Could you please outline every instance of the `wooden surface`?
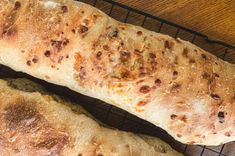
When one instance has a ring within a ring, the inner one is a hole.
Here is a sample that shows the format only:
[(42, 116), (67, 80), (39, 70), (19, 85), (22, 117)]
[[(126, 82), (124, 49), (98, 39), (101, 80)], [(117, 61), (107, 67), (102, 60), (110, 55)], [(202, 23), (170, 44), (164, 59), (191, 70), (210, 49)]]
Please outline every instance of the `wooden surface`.
[(194, 30), (198, 31), (207, 35), (211, 38), (216, 39), (235, 45), (235, 0), (116, 0), (116, 1), (135, 8), (157, 16), (161, 17), (178, 24)]

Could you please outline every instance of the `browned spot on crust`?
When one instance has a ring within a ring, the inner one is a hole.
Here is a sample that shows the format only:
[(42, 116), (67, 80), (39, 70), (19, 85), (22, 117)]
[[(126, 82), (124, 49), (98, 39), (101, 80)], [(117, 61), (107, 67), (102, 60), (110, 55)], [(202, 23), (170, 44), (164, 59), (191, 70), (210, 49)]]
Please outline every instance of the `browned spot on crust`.
[(187, 58), (188, 56), (189, 50), (186, 48), (184, 48), (182, 55)]
[(39, 148), (43, 148), (50, 149), (57, 144), (58, 144), (58, 139), (56, 138), (52, 138), (41, 142), (36, 145), (35, 146)]
[(59, 56), (58, 61), (58, 63), (61, 63), (64, 57), (63, 56)]
[(221, 99), (219, 95), (215, 94), (211, 94), (210, 96), (215, 100), (220, 100)]
[(143, 67), (139, 67), (139, 75), (140, 77), (144, 77), (147, 73), (146, 69)]
[(222, 123), (224, 122), (224, 118), (225, 118), (224, 112), (221, 112), (221, 110), (218, 114), (219, 122)]
[(125, 30), (127, 28), (123, 27), (120, 27), (121, 30)]
[(161, 80), (160, 79), (156, 79), (155, 82), (155, 83), (159, 88), (161, 85)]
[(186, 122), (187, 122), (187, 118), (184, 114), (180, 119), (181, 121)]
[(128, 52), (122, 51), (120, 53), (120, 60), (123, 62), (125, 62), (129, 60), (131, 56), (132, 55)]
[(15, 27), (14, 24), (16, 20), (16, 16), (17, 12), (16, 9), (19, 9), (21, 6), (20, 2), (16, 1), (15, 4), (12, 2), (9, 3), (14, 4), (13, 9), (13, 10), (11, 9), (4, 15), (4, 11), (3, 13), (1, 13), (5, 16), (2, 20), (4, 20), (3, 23), (5, 23), (1, 26), (2, 32), (1, 37), (4, 39), (13, 39), (14, 35), (15, 37), (17, 33), (16, 25)]
[(63, 13), (67, 13), (68, 11), (68, 7), (64, 5), (60, 7), (62, 8), (61, 9)]
[(183, 136), (181, 134), (177, 134), (177, 137), (181, 138)]
[(37, 63), (38, 61), (38, 57), (36, 55), (32, 60), (33, 63)]
[(215, 77), (219, 78), (220, 77), (217, 73), (213, 73)]
[(149, 102), (147, 101), (142, 101), (138, 102), (137, 106), (144, 106)]
[(21, 8), (21, 3), (18, 1), (15, 2), (14, 10), (19, 10), (17, 9)]
[(140, 80), (136, 82), (136, 84), (140, 84), (140, 83), (144, 82), (144, 80)]
[(202, 75), (203, 78), (208, 80), (209, 78), (210, 80), (210, 74), (209, 74), (206, 72), (205, 71)]
[(84, 25), (88, 25), (89, 24), (89, 20), (88, 19), (84, 19), (83, 22), (86, 24)]
[(62, 40), (62, 42), (63, 46), (67, 46), (68, 42), (69, 44), (69, 39), (65, 38)]
[(178, 57), (177, 55), (174, 59), (174, 64), (178, 64)]
[(82, 81), (83, 80), (86, 78), (86, 72), (85, 67), (81, 66), (79, 70), (79, 77)]
[(142, 35), (143, 34), (142, 31), (137, 31), (137, 35)]
[(12, 27), (8, 29), (4, 29), (3, 33), (2, 34), (2, 35), (4, 39), (8, 39), (16, 35), (17, 31), (18, 30), (14, 27)]
[(229, 132), (225, 132), (224, 135), (228, 137), (232, 136), (231, 135), (231, 131), (227, 131)]
[(115, 30), (111, 32), (107, 35), (110, 37), (118, 37), (118, 30)]
[(145, 94), (149, 92), (150, 92), (151, 88), (149, 86), (145, 85), (143, 86), (138, 90), (142, 93)]
[(150, 62), (151, 66), (151, 68), (153, 71), (157, 69), (157, 64), (158, 64), (156, 60), (156, 54), (152, 53), (149, 53)]
[(164, 44), (165, 48), (168, 49), (172, 49), (174, 45), (174, 43), (170, 41), (166, 40)]
[(100, 50), (98, 53), (97, 51), (96, 57), (99, 61), (100, 60), (102, 55), (102, 52)]
[(173, 120), (178, 116), (174, 114), (173, 114), (169, 117)]
[(61, 136), (63, 135), (54, 137), (49, 136), (45, 138), (44, 139), (44, 140), (36, 144), (35, 147), (37, 148), (44, 149), (42, 148), (51, 149), (56, 146), (58, 146), (55, 148), (60, 149), (62, 149), (64, 145), (68, 142), (68, 137), (66, 136)]
[(103, 49), (107, 51), (110, 50), (110, 49), (108, 45), (105, 45), (104, 44)]
[(130, 145), (128, 144), (125, 145), (126, 148), (130, 148)]
[(34, 104), (31, 104), (23, 100), (19, 100), (15, 103), (17, 104), (9, 104), (9, 106), (5, 108), (5, 111), (4, 118), (8, 128), (10, 129), (19, 130), (26, 130), (36, 126), (41, 118), (39, 112), (38, 114), (37, 108), (32, 105)]
[(75, 29), (70, 30), (73, 31), (71, 32), (75, 34), (76, 32), (76, 30)]
[(79, 69), (82, 62), (82, 58), (80, 54), (78, 52), (75, 57), (75, 61), (76, 60), (74, 65), (74, 69), (77, 70)]
[(57, 51), (61, 51), (62, 49), (62, 41), (52, 40), (51, 39), (51, 44)]
[(195, 60), (196, 59), (190, 59), (189, 62), (191, 64), (196, 63)]
[(178, 73), (179, 72), (175, 71), (173, 73), (173, 79), (177, 79), (178, 75)]
[(46, 57), (50, 57), (51, 53), (49, 50), (46, 50), (44, 54)]
[(181, 87), (181, 85), (177, 83), (174, 83), (171, 88), (171, 90), (173, 93), (178, 92)]
[(181, 100), (183, 101), (177, 101), (177, 104), (185, 104), (185, 101)]
[(88, 28), (88, 27), (81, 25), (78, 31), (80, 34), (86, 33), (89, 29)]
[(156, 58), (156, 54), (152, 53), (149, 53), (149, 57), (152, 59), (155, 59)]
[(31, 61), (29, 60), (25, 63), (29, 66), (31, 65)]
[[(44, 118), (43, 114), (41, 114), (41, 110), (36, 103), (38, 102), (36, 101), (28, 101), (23, 98), (17, 98), (6, 106), (4, 109), (2, 116), (4, 120), (5, 124), (6, 128), (10, 130), (5, 133), (9, 133), (13, 132), (20, 136), (25, 136), (25, 138), (22, 138), (22, 143), (27, 146), (25, 147), (32, 148), (36, 148), (39, 150), (43, 149), (44, 151), (49, 153), (53, 153), (53, 155), (58, 155), (62, 151), (63, 147), (70, 144), (68, 135), (56, 129)], [(23, 151), (24, 153), (24, 149), (19, 149)]]
[(208, 60), (208, 58), (205, 54), (201, 54), (201, 56), (204, 60)]
[(102, 16), (97, 14), (93, 14), (93, 20), (95, 21), (99, 18), (97, 17), (102, 17)]
[(134, 50), (134, 54), (135, 54), (139, 56), (141, 55), (142, 51), (141, 51), (137, 49)]
[(126, 79), (130, 78), (130, 76), (131, 76), (129, 71), (127, 70), (123, 70), (125, 71), (122, 71), (120, 75), (121, 75), (121, 78)]
[(155, 71), (157, 68), (158, 63), (154, 60), (150, 62), (152, 71)]

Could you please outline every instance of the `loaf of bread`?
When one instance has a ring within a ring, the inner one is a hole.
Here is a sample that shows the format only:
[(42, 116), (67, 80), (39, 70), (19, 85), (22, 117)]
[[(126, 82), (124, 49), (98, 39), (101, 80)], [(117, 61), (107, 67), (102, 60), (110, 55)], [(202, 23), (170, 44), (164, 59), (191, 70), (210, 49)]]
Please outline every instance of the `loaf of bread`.
[(146, 30), (140, 27), (122, 23), (115, 20), (93, 7), (83, 3), (69, 0), (0, 0), (0, 63), (10, 67), (17, 71), (21, 71), (52, 83), (64, 86), (83, 94), (99, 99), (116, 106), (152, 123), (164, 129), (177, 140), (189, 144), (216, 145), (235, 140), (235, 65), (225, 62), (194, 45), (180, 39), (175, 39), (168, 36)]
[(171, 147), (159, 139), (143, 135), (138, 135), (102, 127), (89, 117), (88, 113), (82, 108), (45, 91), (42, 87), (25, 79), (11, 79), (6, 81), (0, 79), (0, 123), (0, 155), (5, 156), (13, 156), (17, 155), (22, 156), (76, 156), (182, 156), (178, 152), (174, 151)]

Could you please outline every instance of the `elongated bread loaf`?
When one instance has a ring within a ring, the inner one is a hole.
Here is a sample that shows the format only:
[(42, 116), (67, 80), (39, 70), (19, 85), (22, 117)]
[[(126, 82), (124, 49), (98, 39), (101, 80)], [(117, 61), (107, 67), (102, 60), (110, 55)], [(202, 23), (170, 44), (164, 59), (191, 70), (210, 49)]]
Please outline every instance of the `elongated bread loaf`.
[(63, 156), (143, 156), (178, 156), (182, 155), (175, 151), (168, 145), (159, 139), (142, 135), (140, 136), (125, 132), (103, 128), (93, 120), (86, 115), (86, 111), (78, 105), (75, 105), (56, 96), (48, 93), (40, 86), (25, 79), (15, 79), (6, 81), (0, 80), (0, 134), (0, 155), (7, 156), (19, 155), (20, 156), (54, 156), (58, 155)]
[(223, 61), (188, 42), (178, 39), (174, 39), (168, 36), (146, 30), (140, 27), (121, 23), (112, 19), (92, 6), (70, 0), (0, 0), (0, 63), (10, 67), (17, 71), (21, 71), (55, 84), (66, 86), (75, 91), (99, 99), (123, 109), (164, 129), (176, 139), (184, 143), (191, 144), (216, 145), (235, 140), (235, 65)]

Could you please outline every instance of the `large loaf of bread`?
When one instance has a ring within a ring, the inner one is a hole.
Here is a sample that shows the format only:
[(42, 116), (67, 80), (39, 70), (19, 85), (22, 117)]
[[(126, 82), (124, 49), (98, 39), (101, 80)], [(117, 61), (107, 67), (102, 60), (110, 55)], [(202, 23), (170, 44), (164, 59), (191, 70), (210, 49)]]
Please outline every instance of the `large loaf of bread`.
[(174, 151), (171, 147), (159, 139), (147, 136), (134, 134), (110, 129), (102, 127), (89, 117), (87, 115), (86, 111), (82, 108), (45, 91), (42, 87), (25, 79), (18, 79), (14, 80), (8, 80), (6, 81), (0, 80), (0, 134), (0, 150), (1, 156), (68, 156), (182, 156), (178, 152)]
[(41, 79), (60, 85), (66, 86), (75, 91), (99, 99), (123, 109), (164, 129), (176, 139), (184, 143), (192, 144), (216, 145), (235, 140), (235, 65), (225, 62), (192, 44), (180, 39), (175, 39), (168, 36), (146, 30), (140, 27), (118, 22), (92, 6), (71, 0), (0, 0), (0, 63), (10, 67), (18, 71), (22, 71)]

